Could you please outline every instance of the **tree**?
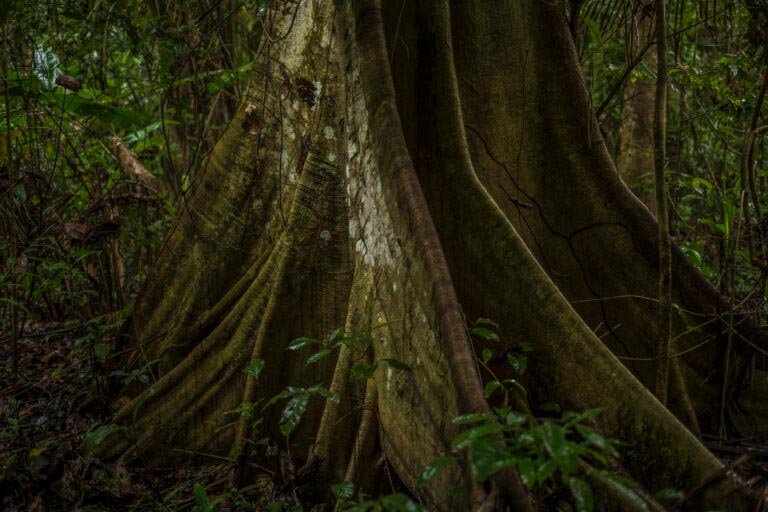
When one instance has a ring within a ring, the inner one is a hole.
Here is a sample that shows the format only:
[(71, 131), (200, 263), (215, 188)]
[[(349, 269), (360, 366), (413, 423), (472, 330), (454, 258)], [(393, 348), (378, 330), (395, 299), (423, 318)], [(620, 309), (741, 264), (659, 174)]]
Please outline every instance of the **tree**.
[[(295, 390), (323, 383), (339, 400), (312, 399), (288, 446), (297, 486), (350, 481), (371, 490), (386, 468), (431, 508), (451, 510), (506, 501), (525, 510), (521, 481), (512, 469), (497, 474), (488, 488), (477, 486), (456, 464), (420, 490), (413, 485), (423, 468), (445, 452), (460, 427), (451, 422), (458, 415), (490, 412), (475, 354), (481, 349), (469, 336), (463, 316), (496, 320), (510, 347), (525, 341), (533, 347), (525, 383), (530, 403), (554, 401), (569, 410), (604, 407), (594, 424), (602, 433), (631, 441), (622, 448), (623, 468), (651, 492), (671, 486), (688, 492), (686, 504), (694, 510), (725, 506), (730, 510), (747, 510), (755, 501), (683, 424), (735, 428), (726, 422), (752, 350), (763, 336), (750, 319), (739, 317), (678, 250), (674, 252), (674, 358), (667, 409), (646, 388), (654, 381), (658, 248), (656, 220), (619, 179), (595, 123), (563, 9), (558, 3), (523, 0), (490, 6), (480, 0), (401, 2), (278, 1), (270, 7), (249, 95), (212, 154), (166, 243), (134, 311), (129, 368), (152, 371), (151, 388), (125, 392), (115, 417), (126, 429), (110, 438), (101, 452), (127, 462), (160, 463), (208, 454), (236, 457), (241, 479), (259, 472), (266, 449), (254, 443), (254, 428), (280, 439), (281, 411), (267, 407), (261, 425), (242, 412), (242, 404), (262, 406), (289, 385)], [(306, 352), (285, 350), (294, 338), (331, 332), (342, 324), (348, 333), (371, 333), (373, 343), (347, 346), (309, 366)], [(639, 509), (604, 486), (598, 489), (604, 508)], [(353, 366), (378, 364), (371, 380), (352, 378)], [(450, 487), (461, 482), (472, 492), (450, 493)], [(235, 428), (221, 428), (236, 418)]]
[[(653, 165), (652, 127), (653, 123), (655, 79), (640, 77), (633, 81), (628, 81), (623, 91), (624, 101), (621, 114), (622, 120), (620, 132), (620, 147), (616, 160), (617, 169), (627, 183), (633, 188), (633, 192), (647, 205), (652, 212), (656, 212), (656, 205), (650, 178)], [(656, 67), (654, 48), (647, 46), (653, 43), (653, 13), (640, 2), (632, 13), (631, 40), (638, 49), (639, 56), (635, 58), (639, 61), (643, 56), (651, 69)]]

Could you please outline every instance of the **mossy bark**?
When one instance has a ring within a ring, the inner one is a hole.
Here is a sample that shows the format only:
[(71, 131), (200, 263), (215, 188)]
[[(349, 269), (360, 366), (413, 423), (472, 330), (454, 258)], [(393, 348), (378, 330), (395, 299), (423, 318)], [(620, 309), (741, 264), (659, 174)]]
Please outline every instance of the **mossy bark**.
[[(327, 493), (327, 485), (347, 479), (371, 490), (385, 465), (415, 495), (436, 511), (484, 507), (499, 498), (524, 511), (530, 506), (515, 472), (500, 474), (486, 490), (456, 466), (425, 487), (415, 490), (414, 481), (425, 465), (449, 451), (457, 414), (489, 411), (461, 311), (499, 321), (506, 339), (533, 343), (528, 388), (533, 401), (552, 400), (573, 411), (602, 405), (598, 426), (607, 434), (626, 439), (625, 468), (649, 490), (672, 486), (693, 490), (723, 467), (642, 385), (654, 374), (651, 364), (626, 367), (612, 354), (653, 357), (655, 312), (654, 297), (657, 239), (654, 219), (619, 180), (595, 126), (561, 5), (533, 0), (519, 0), (488, 7), (481, 0), (398, 2), (313, 0), (273, 3), (249, 95), (207, 163), (204, 174), (187, 201), (137, 305), (133, 322), (135, 342), (128, 366), (152, 368), (151, 391), (126, 391), (115, 418), (127, 430), (108, 439), (101, 454), (155, 465), (208, 454), (231, 455), (244, 479), (256, 468), (279, 464), (253, 445), (251, 420), (232, 412), (243, 402), (263, 404), (285, 387), (324, 384), (341, 398), (338, 403), (315, 398), (289, 442), (278, 433), (279, 407), (264, 408), (261, 431), (289, 447), (297, 483)], [(305, 365), (308, 352), (284, 350), (295, 337), (324, 335), (343, 324), (349, 332), (371, 332), (371, 346), (346, 347), (312, 365)], [(712, 314), (725, 307), (714, 289), (677, 253), (676, 301), (697, 313)], [(696, 495), (691, 507), (730, 506), (733, 511), (750, 506), (751, 499), (727, 476)], [(698, 406), (712, 398), (705, 376), (720, 350), (714, 341), (685, 362), (686, 375), (703, 385)], [(371, 381), (352, 378), (352, 366), (380, 363)], [(257, 382), (242, 369), (258, 358), (267, 362)], [(413, 372), (400, 371), (382, 363), (391, 358), (409, 365)], [(682, 346), (691, 346), (707, 334), (684, 335)], [(589, 326), (609, 330), (603, 341)]]

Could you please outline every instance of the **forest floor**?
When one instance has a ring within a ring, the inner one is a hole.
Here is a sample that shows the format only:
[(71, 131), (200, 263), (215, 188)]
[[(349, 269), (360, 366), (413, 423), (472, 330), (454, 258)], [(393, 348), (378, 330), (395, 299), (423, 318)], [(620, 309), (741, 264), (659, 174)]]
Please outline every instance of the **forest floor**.
[(153, 469), (129, 468), (88, 456), (87, 445), (99, 442), (109, 423), (109, 399), (105, 384), (107, 373), (93, 353), (93, 344), (84, 343), (82, 325), (60, 327), (41, 325), (14, 343), (12, 339), (0, 337), (0, 361), (4, 362), (0, 376), (0, 511), (48, 511), (159, 510), (173, 511), (254, 510), (255, 497), (246, 489), (234, 490), (225, 488), (227, 464), (191, 468)]
[[(231, 467), (229, 463), (186, 468), (129, 468), (88, 456), (88, 447), (102, 441), (110, 427), (110, 395), (107, 384), (109, 380), (119, 382), (120, 373), (108, 370), (97, 356), (98, 347), (89, 340), (83, 324), (39, 324), (14, 343), (12, 339), (0, 336), (0, 361), (5, 362), (0, 375), (0, 510), (11, 512), (147, 510), (184, 511), (268, 510), (274, 512), (291, 509), (289, 504), (274, 497), (269, 501), (257, 494), (255, 485), (241, 489), (226, 488), (227, 475)], [(705, 444), (728, 466), (737, 471), (745, 481), (768, 477), (768, 447), (751, 439), (723, 440), (709, 437), (704, 439)]]

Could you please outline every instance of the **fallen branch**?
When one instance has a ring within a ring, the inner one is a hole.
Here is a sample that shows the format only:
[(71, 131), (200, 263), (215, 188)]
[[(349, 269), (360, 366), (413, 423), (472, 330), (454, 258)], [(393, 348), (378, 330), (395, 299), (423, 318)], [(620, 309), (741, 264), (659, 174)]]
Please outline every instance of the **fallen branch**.
[(114, 150), (114, 154), (121, 172), (131, 179), (136, 179), (146, 188), (152, 192), (158, 194), (167, 194), (168, 190), (160, 179), (153, 175), (142, 165), (134, 154), (127, 148), (122, 140), (118, 136), (113, 136), (111, 140)]

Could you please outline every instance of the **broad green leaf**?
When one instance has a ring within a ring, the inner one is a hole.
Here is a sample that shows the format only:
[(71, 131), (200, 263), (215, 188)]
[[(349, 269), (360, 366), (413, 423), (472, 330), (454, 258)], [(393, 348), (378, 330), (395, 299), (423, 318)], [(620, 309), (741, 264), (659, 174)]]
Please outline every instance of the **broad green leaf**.
[(258, 378), (265, 366), (265, 361), (261, 359), (257, 359), (243, 370), (246, 374), (258, 380)]
[(448, 466), (458, 460), (454, 457), (443, 456), (438, 458), (431, 464), (425, 467), (425, 468), (417, 478), (414, 486), (418, 489), (424, 486), (434, 478)]
[(529, 420), (530, 418), (527, 414), (514, 411), (510, 411), (503, 416), (504, 420), (507, 425), (512, 426), (521, 425)]
[(424, 506), (413, 501), (411, 498), (404, 494), (400, 493), (394, 493), (381, 497), (380, 502), (386, 512), (428, 512)]
[(198, 508), (203, 512), (209, 512), (213, 510), (213, 506), (208, 496), (206, 489), (202, 485), (195, 483), (193, 487), (193, 490), (195, 498), (195, 502)]
[(605, 452), (611, 456), (615, 456), (615, 451), (609, 440), (599, 434), (584, 426), (576, 424), (575, 428), (580, 435), (587, 441), (594, 446)]
[(499, 329), (499, 325), (497, 323), (490, 319), (486, 318), (479, 318), (476, 322), (477, 325), (490, 325), (497, 329)]
[(501, 383), (497, 380), (493, 380), (488, 382), (485, 386), (484, 391), (484, 395), (487, 400), (491, 395), (498, 389), (503, 387)]
[(536, 479), (536, 473), (535, 468), (532, 461), (528, 459), (521, 459), (517, 465), (517, 469), (523, 483), (527, 488), (531, 489), (535, 485)]
[(558, 413), (562, 412), (560, 407), (557, 403), (549, 402), (545, 402), (539, 406), (539, 410)]
[(471, 423), (496, 421), (497, 416), (493, 414), (474, 413), (456, 417), (452, 421), (452, 423), (461, 425)]
[(312, 364), (318, 361), (326, 356), (333, 351), (330, 349), (323, 349), (311, 355), (307, 358), (306, 365)]
[(538, 484), (542, 484), (548, 480), (555, 472), (559, 467), (558, 461), (552, 459), (547, 461), (536, 469), (536, 479)]
[(286, 350), (294, 350), (292, 351), (298, 350), (306, 346), (314, 344), (322, 344), (322, 341), (305, 337), (301, 337), (294, 340), (289, 344)]
[(491, 359), (493, 356), (493, 351), (485, 347), (482, 351), (482, 359), (483, 363), (487, 364)]
[(347, 499), (353, 497), (355, 492), (355, 486), (353, 482), (346, 481), (338, 483), (331, 485), (331, 490), (333, 494), (336, 499)]
[(345, 330), (343, 326), (336, 329), (332, 332), (332, 333), (328, 335), (327, 340), (326, 338), (327, 343), (331, 343), (337, 339), (337, 338), (342, 337), (344, 336)]
[(568, 442), (566, 440), (565, 435), (565, 431), (562, 427), (551, 422), (546, 422), (541, 425), (541, 438), (545, 447), (552, 457), (556, 458), (564, 456), (566, 451)]
[(654, 495), (654, 497), (660, 499), (675, 499), (679, 500), (685, 497), (685, 494), (679, 490), (672, 488), (667, 488), (657, 491)]
[(507, 357), (507, 361), (515, 372), (520, 376), (522, 376), (527, 368), (527, 357), (521, 354), (509, 354)]
[(482, 424), (460, 433), (452, 442), (452, 449), (462, 449), (477, 440), (490, 435), (496, 434), (505, 429), (502, 425), (495, 423), (490, 423), (486, 424)]
[(56, 54), (51, 50), (38, 44), (34, 49), (33, 56), (32, 68), (35, 75), (44, 85), (47, 89), (52, 90), (55, 86), (56, 78), (62, 74), (62, 70), (59, 67), (60, 60)]
[(354, 365), (351, 369), (351, 377), (363, 377), (367, 379), (372, 378), (375, 371), (378, 365), (371, 365), (360, 364)]
[(487, 438), (478, 441), (472, 444), (472, 467), (474, 475), (478, 482), (484, 482), (491, 476), (505, 469), (513, 466), (517, 463), (517, 459), (509, 455), (507, 451), (499, 448), (499, 440), (494, 438)]
[(305, 413), (309, 398), (309, 394), (304, 393), (294, 396), (288, 403), (282, 412), (279, 422), (279, 428), (281, 433), (284, 437), (288, 438), (300, 421)]
[(600, 408), (593, 408), (580, 413), (567, 412), (563, 414), (563, 419), (567, 421), (564, 426), (566, 429), (589, 418), (597, 415), (603, 410)]
[(328, 399), (335, 403), (339, 403), (340, 397), (336, 394), (327, 389), (321, 385), (318, 384), (306, 389), (309, 394), (318, 395)]
[(495, 342), (499, 341), (499, 336), (495, 333), (487, 328), (481, 327), (475, 327), (470, 329), (470, 333), (484, 338), (490, 341), (494, 341)]
[(85, 453), (89, 453), (105, 439), (111, 434), (123, 428), (111, 423), (110, 425), (106, 425), (87, 431), (84, 437), (84, 449)]
[(567, 481), (574, 499), (574, 504), (578, 512), (592, 512), (594, 509), (594, 500), (592, 490), (588, 483), (580, 478), (570, 477)]

